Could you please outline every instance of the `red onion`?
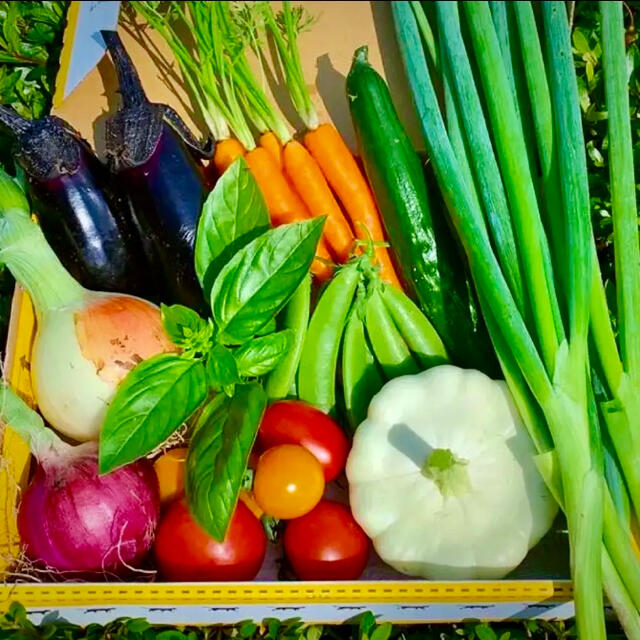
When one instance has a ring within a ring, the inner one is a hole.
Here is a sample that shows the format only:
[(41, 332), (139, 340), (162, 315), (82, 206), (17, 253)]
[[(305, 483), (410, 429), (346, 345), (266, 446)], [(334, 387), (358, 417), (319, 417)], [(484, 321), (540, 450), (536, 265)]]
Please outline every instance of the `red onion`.
[(18, 531), (28, 557), (37, 563), (55, 570), (85, 575), (100, 572), (118, 574), (135, 567), (143, 560), (152, 545), (159, 517), (160, 505), (157, 477), (151, 464), (144, 459), (103, 476), (98, 475), (97, 449), (94, 443), (72, 446), (64, 442), (51, 430), (45, 427), (41, 417), (30, 409), (5, 386), (0, 391), (0, 413), (2, 420), (20, 434), (28, 443), (38, 463), (33, 479), (23, 495), (18, 509)]
[(104, 476), (98, 476), (97, 458), (95, 454), (70, 460), (58, 459), (55, 465), (38, 465), (34, 478), (22, 497), (18, 515), (18, 529), (27, 556), (59, 571), (86, 572), (117, 572), (124, 568), (134, 566), (144, 559), (153, 542), (159, 515), (159, 500), (156, 476), (152, 466), (145, 461), (139, 461)]

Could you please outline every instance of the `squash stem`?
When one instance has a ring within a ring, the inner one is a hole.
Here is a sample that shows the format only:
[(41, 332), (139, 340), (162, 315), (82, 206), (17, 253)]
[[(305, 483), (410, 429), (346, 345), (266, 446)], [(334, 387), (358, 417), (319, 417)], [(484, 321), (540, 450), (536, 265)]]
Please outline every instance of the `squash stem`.
[(468, 461), (458, 457), (449, 449), (438, 448), (433, 450), (427, 459), (423, 468), (422, 472), (424, 476), (434, 481), (441, 493), (443, 497), (459, 497), (470, 492), (470, 482), (468, 472), (466, 468)]

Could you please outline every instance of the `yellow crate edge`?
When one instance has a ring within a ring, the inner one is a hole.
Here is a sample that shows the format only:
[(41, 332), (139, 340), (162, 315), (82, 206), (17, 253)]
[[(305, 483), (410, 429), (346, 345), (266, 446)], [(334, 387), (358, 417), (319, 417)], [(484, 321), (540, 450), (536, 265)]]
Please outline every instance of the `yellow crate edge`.
[[(4, 576), (19, 551), (19, 543), (17, 531), (16, 508), (19, 489), (26, 484), (30, 455), (27, 445), (13, 430), (7, 427), (2, 435), (0, 475), (0, 575)], [(19, 287), (15, 288), (12, 302), (4, 370), (8, 382), (29, 404), (33, 404), (29, 361), (35, 330), (35, 316), (29, 296)]]
[(405, 581), (398, 582), (292, 583), (273, 582), (265, 583), (123, 584), (79, 583), (6, 585), (0, 588), (1, 608), (6, 610), (11, 602), (18, 600), (27, 607), (114, 605), (137, 605), (160, 604), (166, 605), (231, 604), (250, 605), (288, 603), (342, 604), (359, 603), (425, 603), (448, 602), (452, 603), (523, 602), (566, 602), (572, 599), (571, 583), (567, 581), (536, 580), (530, 581), (501, 581), (449, 582)]
[(59, 108), (65, 98), (65, 92), (77, 26), (80, 9), (80, 2), (76, 1), (70, 3), (66, 19), (67, 23), (65, 29), (63, 37), (63, 45), (60, 57), (59, 70), (56, 78), (54, 95), (52, 100), (54, 108)]

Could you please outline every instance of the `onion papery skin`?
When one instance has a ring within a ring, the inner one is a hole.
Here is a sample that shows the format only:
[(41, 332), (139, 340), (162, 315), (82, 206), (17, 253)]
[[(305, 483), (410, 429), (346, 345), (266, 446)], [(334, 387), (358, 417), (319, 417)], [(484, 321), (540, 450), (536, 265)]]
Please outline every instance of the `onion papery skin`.
[(103, 476), (98, 475), (97, 455), (91, 454), (70, 460), (64, 458), (42, 461), (37, 466), (33, 480), (23, 495), (18, 512), (18, 530), (27, 557), (39, 565), (71, 576), (122, 575), (139, 566), (146, 556), (153, 542), (160, 512), (160, 504), (157, 480), (152, 466), (147, 460), (141, 460)]
[(48, 310), (38, 318), (38, 327), (32, 354), (32, 382), (39, 409), (46, 420), (59, 432), (78, 442), (97, 440), (109, 404), (119, 383), (137, 363), (159, 353), (176, 350), (164, 332), (159, 309), (154, 305), (139, 298), (122, 294), (87, 292), (83, 298), (67, 306)]

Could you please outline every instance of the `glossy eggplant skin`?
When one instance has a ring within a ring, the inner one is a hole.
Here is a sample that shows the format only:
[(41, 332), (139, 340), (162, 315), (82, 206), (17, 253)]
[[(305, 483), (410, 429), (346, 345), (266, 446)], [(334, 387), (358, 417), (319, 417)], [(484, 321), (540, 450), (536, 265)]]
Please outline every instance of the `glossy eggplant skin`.
[(111, 174), (106, 166), (99, 161), (86, 141), (63, 120), (52, 116), (32, 121), (27, 120), (8, 107), (0, 106), (0, 124), (13, 138), (13, 159), (23, 169), (26, 180), (26, 191), (47, 240), (67, 270), (85, 287), (96, 290), (126, 293), (148, 297), (152, 291), (147, 266), (136, 229), (130, 218), (127, 203), (123, 195), (118, 193)]
[(153, 288), (150, 283), (148, 263), (145, 259), (136, 229), (128, 215), (128, 206), (124, 196), (115, 192), (108, 169), (90, 152), (81, 147), (77, 169), (72, 173), (66, 173), (46, 179), (27, 175), (28, 194), (38, 218), (45, 237), (68, 271), (84, 286), (93, 290), (125, 293), (153, 298)]
[(151, 103), (147, 98), (137, 73), (117, 33), (103, 30), (102, 34), (118, 76), (121, 103), (117, 111), (105, 121), (105, 145), (110, 167), (126, 189), (144, 246), (145, 255), (151, 264), (160, 292), (161, 301), (168, 304), (179, 303), (206, 313), (207, 307), (194, 267), (194, 246), (198, 222), (208, 190), (201, 159), (211, 157), (214, 149), (210, 143), (202, 145), (198, 142), (175, 111), (166, 105)]
[(194, 246), (198, 220), (207, 194), (202, 167), (168, 126), (163, 123), (157, 145), (152, 155), (142, 164), (124, 169), (118, 173), (127, 192), (138, 223), (146, 255), (158, 280), (161, 300), (167, 304), (179, 303), (201, 311), (204, 307), (202, 290), (196, 276), (194, 264)]

